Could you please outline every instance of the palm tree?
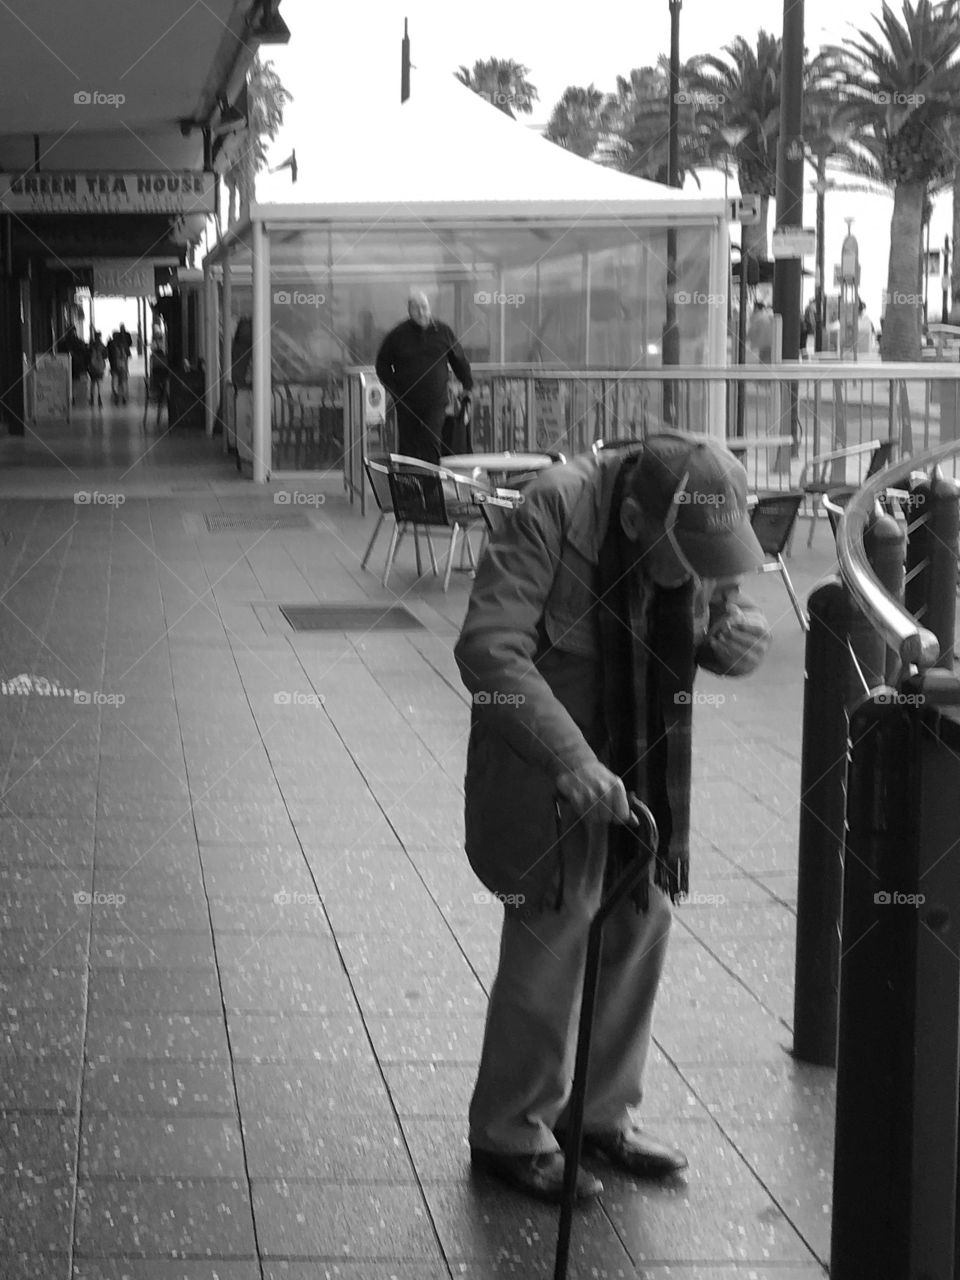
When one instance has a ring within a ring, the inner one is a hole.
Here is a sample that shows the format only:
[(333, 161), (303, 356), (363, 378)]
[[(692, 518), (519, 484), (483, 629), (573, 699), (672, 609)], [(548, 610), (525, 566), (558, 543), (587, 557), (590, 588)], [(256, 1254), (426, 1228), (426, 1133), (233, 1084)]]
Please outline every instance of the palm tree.
[(949, 7), (932, 6), (929, 0), (903, 0), (902, 23), (886, 2), (878, 19), (879, 35), (861, 30), (841, 47), (830, 50), (837, 88), (845, 100), (844, 116), (856, 131), (852, 145), (866, 158), (876, 162), (885, 184), (894, 190), (886, 305), (881, 353), (884, 360), (919, 361), (921, 349), (921, 252), (924, 205), (930, 187), (952, 175), (954, 155), (949, 134), (956, 115), (955, 101), (960, 91), (960, 24)]
[[(699, 125), (710, 141), (707, 151), (717, 155), (732, 154), (738, 171), (741, 193), (760, 196), (760, 218), (758, 223), (745, 225), (741, 229), (745, 257), (757, 260), (767, 257), (767, 223), (770, 198), (775, 198), (777, 147), (779, 130), (781, 40), (762, 30), (758, 34), (755, 48), (741, 36), (724, 48), (723, 55), (701, 55), (689, 64), (688, 89), (698, 110)], [(738, 139), (724, 150), (718, 145), (725, 132)]]
[(531, 114), (533, 102), (538, 100), (539, 95), (533, 84), (527, 79), (529, 68), (511, 59), (490, 58), (486, 60), (477, 60), (471, 70), (462, 65), (455, 74), (459, 81), (490, 102), (512, 119), (516, 118), (514, 111)]
[(584, 158), (592, 157), (609, 127), (606, 110), (606, 96), (592, 84), (586, 88), (569, 86), (554, 107), (544, 133), (546, 138)]
[(248, 203), (253, 196), (255, 174), (264, 168), (267, 160), (266, 140), (273, 141), (282, 125), (285, 106), (293, 97), (282, 83), (271, 61), (261, 62), (258, 52), (251, 66), (247, 79), (248, 125), (242, 136), (241, 146), (223, 175), (229, 192), (228, 226), (233, 226), (236, 220), (236, 205), (238, 192), (241, 204)]
[[(657, 65), (632, 69), (628, 77), (618, 76), (616, 90), (607, 100), (605, 111), (609, 129), (597, 158), (624, 172), (666, 184), (668, 174), (669, 114), (669, 59), (662, 55)], [(703, 148), (703, 130), (698, 121), (696, 104), (686, 85), (685, 68), (681, 68), (678, 120), (680, 179), (709, 163)]]

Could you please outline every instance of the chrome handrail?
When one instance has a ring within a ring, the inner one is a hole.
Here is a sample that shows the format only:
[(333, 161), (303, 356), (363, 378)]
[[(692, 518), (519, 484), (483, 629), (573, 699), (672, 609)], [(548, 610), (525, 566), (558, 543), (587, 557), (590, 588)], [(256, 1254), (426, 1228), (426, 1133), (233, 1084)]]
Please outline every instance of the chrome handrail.
[(910, 457), (879, 472), (868, 480), (850, 499), (840, 520), (837, 535), (837, 548), (841, 574), (856, 603), (867, 619), (899, 656), (904, 666), (914, 665), (921, 671), (934, 665), (939, 655), (939, 641), (933, 633), (919, 625), (910, 613), (888, 593), (874, 573), (867, 559), (863, 539), (865, 527), (882, 492), (920, 470), (926, 471), (951, 455), (960, 452), (960, 440), (952, 442)]

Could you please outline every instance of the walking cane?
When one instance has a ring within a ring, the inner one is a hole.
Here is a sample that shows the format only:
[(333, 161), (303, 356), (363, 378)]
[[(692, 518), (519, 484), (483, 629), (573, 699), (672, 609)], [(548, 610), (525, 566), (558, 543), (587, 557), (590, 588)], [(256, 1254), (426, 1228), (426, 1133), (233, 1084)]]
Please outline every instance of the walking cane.
[(648, 835), (646, 841), (638, 828), (638, 843), (650, 856), (639, 857), (624, 870), (594, 916), (589, 931), (574, 1073), (570, 1103), (570, 1119), (564, 1153), (565, 1165), (554, 1275), (554, 1280), (566, 1280), (576, 1188), (582, 1144), (583, 1118), (592, 1031), (599, 976), (604, 924), (609, 916), (635, 888), (644, 874), (648, 876), (652, 858), (656, 856), (659, 838), (656, 822), (649, 808), (632, 793), (628, 797), (632, 816), (647, 823)]

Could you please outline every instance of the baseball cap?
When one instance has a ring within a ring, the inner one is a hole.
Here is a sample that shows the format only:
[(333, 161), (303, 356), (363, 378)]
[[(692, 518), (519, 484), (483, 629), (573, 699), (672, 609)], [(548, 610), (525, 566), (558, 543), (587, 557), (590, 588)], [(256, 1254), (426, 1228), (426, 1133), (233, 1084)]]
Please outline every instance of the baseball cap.
[(750, 523), (747, 501), (748, 478), (744, 467), (724, 445), (712, 438), (681, 433), (664, 433), (648, 437), (634, 469), (629, 491), (647, 515), (664, 522), (692, 570), (701, 578), (720, 578), (754, 571), (766, 558)]

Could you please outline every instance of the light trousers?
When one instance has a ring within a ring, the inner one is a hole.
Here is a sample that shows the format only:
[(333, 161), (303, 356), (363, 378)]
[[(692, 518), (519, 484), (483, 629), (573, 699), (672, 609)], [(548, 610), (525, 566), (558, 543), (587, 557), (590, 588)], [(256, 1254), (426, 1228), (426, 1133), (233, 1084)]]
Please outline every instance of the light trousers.
[[(469, 1114), (471, 1147), (505, 1153), (539, 1153), (560, 1149), (554, 1130), (564, 1130), (572, 1083), (589, 927), (602, 896), (603, 851), (597, 848), (576, 867), (566, 867), (563, 907), (527, 917), (507, 907), (502, 931), (498, 972), (490, 996), (480, 1066)], [(632, 1109), (641, 1104), (643, 1075), (651, 1037), (654, 1004), (667, 949), (672, 913), (668, 896), (651, 883), (649, 911), (639, 914), (630, 898), (606, 919), (584, 1113), (584, 1132), (627, 1131), (633, 1123)]]

